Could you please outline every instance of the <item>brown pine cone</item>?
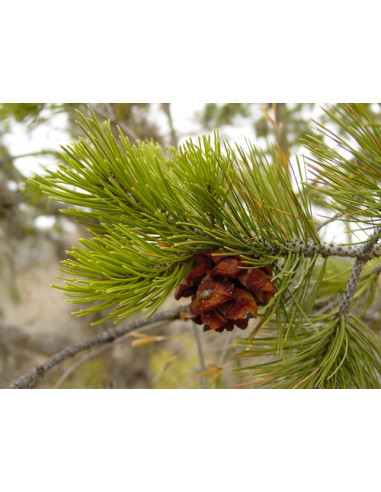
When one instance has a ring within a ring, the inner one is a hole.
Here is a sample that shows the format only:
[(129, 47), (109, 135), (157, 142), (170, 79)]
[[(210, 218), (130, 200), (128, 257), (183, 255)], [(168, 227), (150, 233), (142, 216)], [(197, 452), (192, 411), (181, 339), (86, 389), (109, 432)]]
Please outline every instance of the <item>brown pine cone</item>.
[(267, 305), (275, 292), (271, 278), (273, 269), (268, 265), (258, 268), (246, 268), (242, 258), (238, 256), (226, 256), (224, 250), (216, 251), (201, 251), (195, 255), (194, 264), (180, 284), (176, 287), (174, 295), (177, 300), (183, 297), (193, 297), (186, 318), (191, 319), (198, 324), (204, 324), (204, 331), (211, 330), (221, 332), (225, 330), (230, 331), (236, 326), (241, 329), (247, 328), (249, 319), (257, 315), (258, 305)]

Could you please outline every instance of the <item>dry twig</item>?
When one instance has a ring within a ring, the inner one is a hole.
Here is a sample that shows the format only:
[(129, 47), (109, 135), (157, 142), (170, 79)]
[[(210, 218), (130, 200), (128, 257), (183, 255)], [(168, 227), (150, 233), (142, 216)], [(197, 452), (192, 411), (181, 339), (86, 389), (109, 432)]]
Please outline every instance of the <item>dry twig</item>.
[(147, 320), (141, 318), (135, 321), (109, 329), (74, 345), (68, 346), (48, 359), (43, 363), (33, 368), (26, 374), (17, 379), (10, 387), (12, 389), (21, 389), (30, 387), (49, 370), (68, 358), (72, 357), (81, 352), (94, 346), (106, 343), (112, 343), (117, 339), (130, 332), (147, 325), (166, 320), (171, 320), (178, 319), (181, 313), (187, 310), (187, 306), (182, 306), (176, 309), (157, 313)]

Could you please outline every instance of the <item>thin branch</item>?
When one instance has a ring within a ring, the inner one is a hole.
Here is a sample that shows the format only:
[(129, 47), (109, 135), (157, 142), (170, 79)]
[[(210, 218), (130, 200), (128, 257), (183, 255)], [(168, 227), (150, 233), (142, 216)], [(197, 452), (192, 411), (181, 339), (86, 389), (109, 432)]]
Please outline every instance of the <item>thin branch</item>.
[(351, 301), (354, 295), (359, 278), (362, 270), (367, 260), (362, 258), (356, 258), (354, 265), (349, 278), (344, 292), (341, 299), (337, 316), (339, 318), (347, 315)]
[(62, 374), (52, 389), (59, 389), (65, 380), (79, 367), (89, 360), (99, 355), (112, 347), (107, 345), (101, 347), (94, 351), (84, 355), (84, 356), (75, 362), (65, 371)]
[(102, 353), (112, 349), (115, 345), (123, 342), (127, 339), (131, 337), (135, 333), (140, 333), (147, 330), (149, 330), (152, 328), (151, 324), (143, 327), (132, 332), (127, 333), (115, 341), (114, 343), (103, 346), (85, 355), (77, 361), (70, 366), (60, 377), (52, 389), (56, 389), (60, 388), (63, 383), (75, 370), (86, 362), (96, 357)]
[(161, 103), (161, 107), (163, 111), (166, 115), (167, 117), (170, 130), (170, 145), (174, 147), (178, 147), (178, 138), (174, 127), (171, 110), (170, 105), (170, 103)]
[[(371, 258), (371, 254), (380, 236), (381, 230), (380, 226), (375, 232), (368, 241), (362, 244), (355, 261), (345, 289), (339, 303), (338, 311), (336, 317), (336, 322), (334, 325), (331, 336), (325, 347), (324, 355), (326, 355), (331, 345), (332, 341), (336, 335), (340, 325), (342, 318), (347, 316), (351, 302), (355, 293), (360, 276), (362, 270), (367, 261)], [(319, 365), (308, 377), (300, 381), (294, 388), (298, 387), (300, 385), (315, 374), (323, 366)]]
[(172, 356), (170, 358), (164, 365), (156, 375), (153, 379), (152, 382), (155, 383), (158, 381), (163, 374), (173, 362), (175, 362), (184, 352), (184, 350), (180, 350), (177, 352)]
[(284, 103), (273, 103), (273, 107), (275, 119), (274, 131), (275, 131), (276, 140), (280, 148), (283, 155), (288, 159), (289, 151), (287, 143), (287, 135), (286, 124), (284, 116), (285, 116), (286, 104)]
[(291, 251), (302, 253), (307, 257), (311, 257), (317, 254), (326, 257), (336, 256), (343, 257), (349, 257), (368, 260), (377, 257), (381, 257), (381, 246), (375, 244), (376, 240), (370, 241), (363, 243), (352, 245), (340, 245), (332, 243), (323, 242), (319, 245), (309, 239), (307, 243), (298, 239), (293, 239), (292, 241), (286, 240), (283, 246), (274, 246), (266, 241), (256, 239), (264, 246), (264, 247), (275, 254), (281, 252), (287, 253)]
[(0, 158), (0, 164), (1, 166), (8, 163), (8, 162), (12, 162), (14, 160), (23, 158), (28, 157), (34, 157), (48, 155), (56, 157), (60, 157), (60, 153), (59, 151), (51, 150), (43, 150), (41, 151), (31, 152), (23, 154), (16, 155), (6, 156)]
[[(196, 342), (198, 353), (200, 364), (200, 372), (203, 373), (205, 372), (205, 364), (201, 340), (199, 330), (196, 324), (192, 323), (193, 330)], [(203, 389), (207, 389), (206, 379), (205, 375), (200, 377), (201, 388)]]
[(338, 318), (342, 317), (347, 315), (352, 298), (353, 298), (360, 275), (363, 268), (366, 263), (371, 257), (370, 255), (373, 250), (381, 232), (381, 228), (378, 228), (374, 234), (366, 243), (362, 245), (361, 254), (357, 256), (351, 273), (346, 286), (345, 290), (343, 294), (340, 302), (338, 314)]
[(166, 320), (171, 320), (178, 319), (182, 313), (188, 309), (188, 306), (182, 306), (176, 309), (157, 313), (147, 320), (143, 319), (139, 319), (126, 324), (109, 329), (74, 345), (68, 346), (48, 359), (43, 363), (37, 366), (24, 375), (17, 379), (9, 388), (13, 389), (29, 388), (48, 371), (63, 361), (81, 352), (94, 346), (106, 343), (112, 343), (117, 339), (130, 332), (147, 325)]
[(233, 334), (231, 331), (226, 337), (226, 342), (222, 348), (221, 351), (220, 357), (218, 363), (219, 366), (223, 365), (226, 359), (227, 353), (228, 355), (229, 350), (231, 350), (233, 346)]

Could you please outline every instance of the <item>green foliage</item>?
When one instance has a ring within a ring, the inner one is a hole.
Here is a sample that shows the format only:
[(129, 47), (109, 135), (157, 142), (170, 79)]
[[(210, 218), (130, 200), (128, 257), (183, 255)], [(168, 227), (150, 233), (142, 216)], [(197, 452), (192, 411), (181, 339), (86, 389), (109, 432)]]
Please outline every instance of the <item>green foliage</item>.
[(223, 125), (232, 125), (237, 116), (246, 117), (250, 116), (250, 104), (246, 103), (227, 103), (220, 105), (213, 103), (207, 103), (205, 107), (201, 116), (202, 123), (207, 127), (219, 127)]
[(319, 283), (319, 298), (323, 299), (338, 293), (343, 293), (351, 271), (352, 269), (352, 263), (345, 259), (329, 258), (326, 262), (326, 268), (323, 276)]
[[(64, 262), (65, 286), (61, 287), (73, 303), (89, 303), (89, 307), (76, 312), (79, 316), (106, 309), (108, 314), (97, 323), (111, 319), (118, 322), (141, 310), (148, 316), (152, 315), (168, 297), (190, 268), (197, 251), (225, 249), (227, 255), (242, 255), (247, 267), (273, 265), (276, 293), (270, 303), (259, 311), (261, 319), (249, 337), (240, 343), (246, 347), (243, 356), (270, 357), (270, 361), (242, 367), (241, 371), (263, 381), (255, 384), (278, 387), (376, 387), (379, 368), (378, 340), (359, 318), (339, 316), (338, 304), (346, 284), (348, 264), (343, 262), (336, 269), (331, 261), (306, 256), (289, 242), (294, 240), (319, 245), (320, 241), (313, 218), (309, 187), (300, 181), (307, 172), (297, 158), (294, 169), (289, 168), (279, 147), (271, 147), (267, 153), (248, 143), (246, 149), (221, 141), (218, 134), (188, 141), (178, 149), (172, 148), (165, 153), (161, 147), (151, 141), (139, 142), (133, 146), (120, 130), (116, 139), (109, 122), (100, 125), (93, 113), (88, 119), (79, 114), (84, 137), (63, 149), (62, 163), (56, 171), (47, 170), (45, 176), (36, 176), (33, 181), (51, 198), (72, 205), (64, 211), (88, 227), (91, 237), (79, 240), (80, 245), (74, 246)], [(367, 166), (361, 170), (364, 195), (375, 214), (378, 190), (373, 181), (380, 158), (378, 133), (369, 134), (370, 122), (361, 130), (364, 120), (359, 114), (347, 129), (355, 135)], [(312, 137), (310, 146), (319, 157), (319, 164), (327, 173), (326, 179), (335, 182), (343, 175), (342, 169), (335, 170), (337, 164), (347, 165), (348, 160), (338, 161), (339, 153)], [(349, 180), (343, 180), (343, 189), (336, 186), (330, 192), (331, 204), (335, 211), (342, 211), (342, 205), (357, 207), (352, 192), (359, 182), (354, 168), (355, 184), (349, 188)], [(376, 274), (366, 270), (358, 285), (358, 294), (371, 283), (373, 287), (364, 294), (372, 303)], [(338, 301), (336, 307), (328, 313), (317, 313), (316, 304), (326, 297)], [(353, 110), (339, 107), (350, 118)]]
[[(330, 111), (326, 110), (326, 114), (342, 129), (342, 136), (336, 133), (320, 124), (316, 123), (316, 127), (327, 137), (328, 141), (309, 137), (306, 141), (306, 145), (314, 157), (309, 160), (313, 163), (309, 166), (316, 178), (316, 184), (312, 186), (317, 192), (317, 200), (330, 205), (335, 211), (343, 215), (342, 220), (360, 221), (371, 226), (369, 230), (371, 235), (380, 222), (381, 202), (381, 190), (380, 186), (381, 174), (381, 124), (375, 120), (367, 107), (361, 104), (334, 105)], [(323, 195), (319, 193), (323, 184)]]
[(4, 130), (9, 130), (9, 123), (12, 121), (25, 124), (24, 129), (29, 130), (35, 127), (42, 123), (55, 114), (64, 112), (69, 114), (77, 107), (82, 106), (78, 104), (66, 103), (59, 104), (53, 103), (2, 103), (0, 106), (0, 122)]
[(0, 120), (6, 120), (12, 118), (17, 122), (30, 121), (38, 117), (43, 108), (44, 108), (45, 104), (41, 103), (2, 103), (0, 106)]
[[(271, 251), (257, 239), (262, 238), (275, 248), (285, 238), (317, 239), (306, 197), (301, 189), (297, 199), (288, 171), (276, 162), (276, 151), (272, 152), (273, 162), (269, 162), (266, 156), (250, 145), (247, 155), (242, 149), (234, 149), (215, 135), (213, 143), (209, 136), (199, 140), (197, 145), (190, 140), (178, 150), (172, 148), (170, 156), (166, 159), (161, 148), (151, 142), (139, 143), (135, 147), (119, 132), (120, 145), (116, 141), (107, 122), (102, 129), (93, 114), (93, 119), (82, 118), (81, 126), (89, 141), (82, 139), (64, 149), (63, 158), (65, 162), (57, 171), (47, 171), (47, 176), (34, 178), (42, 190), (53, 198), (77, 206), (62, 212), (78, 217), (81, 222), (91, 226), (92, 239), (80, 239), (81, 246), (75, 246), (64, 263), (69, 278), (64, 289), (75, 303), (93, 303), (90, 308), (82, 310), (77, 314), (84, 314), (99, 310), (115, 308), (106, 319), (116, 318), (121, 320), (142, 309), (150, 316), (170, 294), (190, 267), (194, 253), (204, 249), (227, 249), (232, 255), (243, 253), (255, 256), (257, 260), (247, 260), (247, 265), (276, 263), (282, 256)], [(289, 258), (278, 269), (278, 293), (283, 291), (304, 264), (290, 253)]]
[(255, 340), (241, 339), (238, 344), (246, 349), (241, 353), (241, 357), (255, 357), (256, 365), (239, 368), (240, 375), (249, 375), (252, 380), (252, 385), (257, 387), (290, 388), (324, 388), (328, 389), (353, 388), (379, 388), (379, 381), (380, 361), (379, 356), (381, 347), (379, 338), (361, 321), (351, 316), (348, 320), (343, 317), (338, 319), (336, 313), (332, 315), (316, 316), (310, 316), (309, 322), (293, 323), (294, 336), (288, 338), (284, 341), (281, 354), (278, 347), (279, 343), (278, 328), (275, 324), (268, 325)]
[[(344, 292), (353, 264), (347, 259), (331, 258), (326, 260), (326, 266), (324, 274), (321, 280), (317, 278), (319, 272), (315, 271), (312, 283), (317, 283), (319, 287), (319, 295), (317, 301), (320, 305), (336, 307), (339, 301), (340, 297)], [(367, 263), (364, 268), (357, 284), (357, 289), (352, 301), (352, 311), (356, 313), (356, 316), (361, 317), (371, 306), (376, 297), (378, 270), (380, 263), (380, 259), (376, 258)]]

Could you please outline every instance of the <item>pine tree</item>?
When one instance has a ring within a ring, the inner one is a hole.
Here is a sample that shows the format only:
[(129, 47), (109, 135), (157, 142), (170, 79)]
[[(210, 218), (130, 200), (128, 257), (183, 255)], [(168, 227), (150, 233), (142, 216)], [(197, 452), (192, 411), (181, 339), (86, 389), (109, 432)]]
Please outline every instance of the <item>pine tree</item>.
[[(76, 312), (79, 316), (105, 310), (109, 313), (99, 322), (112, 319), (119, 322), (138, 312), (150, 317), (187, 277), (201, 253), (237, 261), (242, 272), (264, 271), (270, 274), (275, 293), (257, 308), (258, 321), (251, 333), (238, 341), (238, 373), (242, 376), (247, 386), (282, 388), (379, 388), (380, 354), (380, 338), (366, 320), (375, 299), (381, 249), (377, 244), (381, 234), (380, 219), (381, 133), (379, 123), (364, 105), (337, 105), (325, 114), (341, 128), (340, 135), (321, 125), (316, 130), (332, 139), (331, 143), (313, 136), (306, 139), (305, 146), (314, 156), (308, 160), (297, 156), (295, 167), (288, 166), (287, 157), (276, 144), (264, 151), (249, 143), (243, 148), (221, 141), (218, 134), (189, 141), (178, 148), (165, 149), (151, 141), (137, 141), (134, 146), (119, 128), (116, 139), (109, 121), (101, 125), (92, 111), (90, 119), (80, 115), (79, 126), (86, 135), (64, 149), (63, 162), (56, 171), (49, 171), (33, 180), (52, 199), (72, 205), (62, 213), (73, 216), (89, 230), (90, 238), (80, 240), (80, 246), (73, 247), (64, 263), (65, 293), (73, 303), (88, 303), (89, 307)], [(314, 196), (332, 209), (335, 219), (362, 230), (365, 240), (353, 239), (350, 244), (324, 243), (321, 238), (321, 225), (315, 220), (312, 204)], [(314, 181), (305, 180), (309, 173), (316, 175)]]

